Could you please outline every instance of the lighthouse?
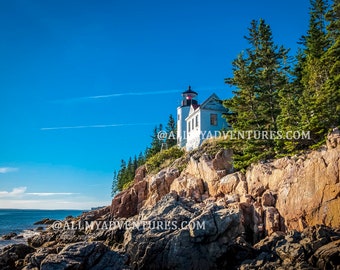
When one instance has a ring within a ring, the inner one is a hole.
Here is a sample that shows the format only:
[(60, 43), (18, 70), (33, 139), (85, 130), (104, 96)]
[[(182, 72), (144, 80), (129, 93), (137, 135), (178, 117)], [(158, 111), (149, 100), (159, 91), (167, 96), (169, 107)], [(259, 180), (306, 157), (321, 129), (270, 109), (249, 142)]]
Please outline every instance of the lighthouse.
[(198, 104), (196, 99), (195, 99), (198, 94), (190, 88), (192, 87), (190, 85), (186, 91), (182, 93), (182, 99), (181, 104), (177, 109), (177, 143), (179, 147), (184, 147), (186, 146), (187, 136), (187, 130), (186, 119), (189, 115), (190, 108), (192, 105), (197, 106)]

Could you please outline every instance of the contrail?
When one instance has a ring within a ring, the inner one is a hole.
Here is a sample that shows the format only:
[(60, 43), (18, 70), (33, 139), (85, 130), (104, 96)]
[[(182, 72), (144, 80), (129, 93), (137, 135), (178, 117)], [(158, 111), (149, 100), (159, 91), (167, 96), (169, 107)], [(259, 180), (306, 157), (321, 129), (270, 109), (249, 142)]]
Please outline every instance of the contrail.
[(109, 98), (113, 97), (130, 96), (138, 96), (151, 95), (155, 95), (171, 93), (174, 93), (183, 92), (181, 91), (177, 89), (178, 90), (171, 90), (155, 91), (137, 92), (116, 93), (115, 94), (101, 95), (93, 96), (83, 97), (83, 99), (94, 99)]
[[(186, 90), (184, 89), (174, 89), (170, 90), (151, 91), (137, 92), (126, 92), (116, 93), (104, 95), (87, 96), (83, 97), (68, 98), (60, 100), (56, 100), (52, 102), (74, 102), (79, 101), (94, 100), (98, 100), (102, 99), (119, 97), (128, 96), (137, 96), (154, 95), (158, 95), (174, 93), (181, 93)], [(204, 87), (206, 88), (200, 88), (199, 91), (202, 92), (218, 90), (220, 90), (220, 88), (213, 88), (215, 87), (208, 88)]]
[(87, 96), (83, 97), (69, 98), (68, 99), (56, 100), (53, 102), (68, 102), (77, 101), (96, 100), (110, 98), (128, 96), (136, 96), (155, 95), (159, 95), (173, 93), (179, 93), (183, 91), (176, 89), (178, 90), (169, 90), (155, 91), (135, 92), (126, 92), (116, 93), (104, 95)]
[(59, 130), (70, 129), (74, 129), (93, 128), (102, 128), (113, 127), (132, 126), (136, 126), (151, 125), (155, 125), (155, 123), (133, 123), (129, 124), (108, 124), (90, 125), (86, 125), (70, 126), (52, 127), (46, 127), (39, 129), (44, 131), (49, 130)]

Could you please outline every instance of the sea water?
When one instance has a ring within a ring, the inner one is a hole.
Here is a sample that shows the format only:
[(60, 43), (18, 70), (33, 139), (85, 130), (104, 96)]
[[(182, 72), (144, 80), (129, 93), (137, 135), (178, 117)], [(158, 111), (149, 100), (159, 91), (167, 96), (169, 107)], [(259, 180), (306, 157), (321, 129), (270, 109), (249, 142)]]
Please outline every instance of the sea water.
[[(39, 210), (5, 209), (0, 209), (0, 248), (9, 244), (26, 242), (26, 239), (36, 233), (35, 230), (39, 225), (32, 225), (36, 222), (46, 218), (58, 220), (62, 220), (69, 216), (75, 217), (83, 213), (83, 210)], [(24, 237), (20, 239), (2, 240), (1, 236), (12, 232), (14, 232), (20, 235)]]

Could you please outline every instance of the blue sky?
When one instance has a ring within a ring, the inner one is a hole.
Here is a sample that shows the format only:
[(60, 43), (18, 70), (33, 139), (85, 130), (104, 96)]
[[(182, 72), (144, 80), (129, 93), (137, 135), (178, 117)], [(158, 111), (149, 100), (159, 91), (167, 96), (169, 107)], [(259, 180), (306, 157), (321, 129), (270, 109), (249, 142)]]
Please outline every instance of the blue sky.
[(0, 208), (79, 209), (111, 204), (110, 193), (113, 171), (119, 168), (120, 160), (139, 153), (150, 143), (150, 137), (154, 125), (167, 122), (169, 114), (175, 115), (182, 91), (186, 90), (189, 84), (199, 93), (199, 101), (204, 101), (213, 91), (223, 99), (231, 96), (231, 89), (224, 84), (224, 78), (231, 75), (231, 61), (248, 46), (244, 39), (251, 20), (262, 18), (271, 25), (275, 41), (291, 49), (291, 56), (296, 52), (298, 38), (307, 31), (309, 1), (231, 0), (194, 1), (180, 0), (119, 1), (59, 0), (9, 0), (0, 2), (0, 95)]

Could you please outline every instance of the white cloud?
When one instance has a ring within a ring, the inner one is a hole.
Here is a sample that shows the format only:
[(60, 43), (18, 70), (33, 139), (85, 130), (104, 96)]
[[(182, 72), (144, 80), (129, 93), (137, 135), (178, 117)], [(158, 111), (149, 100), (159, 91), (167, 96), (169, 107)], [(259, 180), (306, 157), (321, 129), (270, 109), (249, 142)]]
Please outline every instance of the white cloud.
[(49, 196), (64, 195), (68, 196), (69, 195), (75, 195), (80, 193), (70, 193), (66, 192), (56, 193), (40, 192), (41, 193), (25, 193), (28, 195), (43, 196)]
[(67, 196), (79, 194), (80, 193), (62, 192), (26, 192), (27, 188), (28, 187), (16, 187), (11, 190), (13, 191), (0, 191), (0, 197), (20, 197), (25, 195), (25, 196), (29, 195), (34, 196), (46, 197), (51, 196)]
[(6, 173), (18, 171), (18, 168), (10, 167), (0, 167), (0, 173), (6, 174), (4, 173)]
[(111, 201), (107, 199), (107, 201), (97, 200), (91, 197), (81, 196), (81, 193), (65, 192), (27, 192), (27, 187), (16, 187), (9, 191), (0, 191), (0, 208), (37, 209), (89, 209), (92, 207), (94, 207), (106, 205), (110, 205)]
[(43, 199), (39, 200), (33, 199), (29, 200), (29, 199), (25, 200), (21, 199), (3, 199), (2, 200), (0, 196), (0, 202), (1, 208), (36, 209), (83, 209), (81, 210), (90, 209), (93, 207), (101, 206), (110, 205), (110, 201), (95, 201), (90, 200), (76, 201), (68, 201), (52, 199)]
[(0, 191), (0, 197), (16, 197), (24, 195), (27, 188), (28, 187), (16, 187), (18, 188), (13, 188), (12, 191)]

